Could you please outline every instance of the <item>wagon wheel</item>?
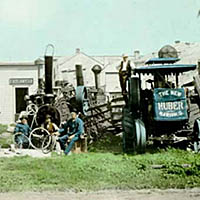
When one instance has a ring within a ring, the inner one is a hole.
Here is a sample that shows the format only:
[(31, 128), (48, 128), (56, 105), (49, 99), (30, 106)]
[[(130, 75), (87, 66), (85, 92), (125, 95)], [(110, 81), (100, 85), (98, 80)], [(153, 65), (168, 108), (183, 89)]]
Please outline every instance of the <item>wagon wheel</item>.
[(50, 115), (51, 117), (52, 122), (56, 124), (58, 126), (60, 126), (61, 120), (61, 116), (59, 110), (54, 106), (47, 104), (42, 106), (38, 109), (38, 111), (36, 117), (37, 122), (40, 126), (41, 125), (45, 123), (45, 119), (46, 115)]
[(87, 96), (87, 91), (86, 87), (82, 86), (78, 86), (76, 89), (76, 101), (78, 104), (81, 111), (84, 115), (87, 115), (87, 112), (89, 108), (89, 104)]
[(27, 148), (29, 148), (30, 144), (29, 139), (27, 136), (20, 132), (18, 132), (14, 134), (12, 140), (13, 138), (13, 142), (18, 149), (22, 149), (24, 147), (23, 143), (25, 142), (23, 141), (26, 141), (25, 146)]
[[(40, 149), (42, 148), (43, 141), (48, 135), (50, 135), (48, 131), (45, 129), (41, 127), (33, 129), (31, 133), (30, 134), (29, 139), (31, 147), (35, 149)], [(52, 138), (48, 137), (49, 139), (50, 140), (46, 141), (45, 146), (43, 146), (45, 148), (50, 145), (51, 139)]]
[(135, 119), (135, 124), (136, 130), (135, 128), (136, 132), (136, 136), (135, 134), (136, 137), (134, 141), (134, 144), (136, 148), (137, 153), (138, 152), (143, 153), (145, 152), (146, 144), (146, 130), (143, 122), (139, 119), (137, 119), (136, 121)]
[(194, 141), (193, 146), (194, 144), (194, 150), (196, 153), (200, 152), (200, 119), (196, 119), (194, 125), (193, 133), (194, 135)]
[(38, 110), (38, 106), (35, 104), (32, 103), (30, 104), (26, 107), (26, 111), (28, 115), (35, 115), (35, 114)]
[(70, 118), (70, 106), (69, 104), (64, 97), (60, 97), (62, 98), (57, 99), (55, 104), (53, 105), (59, 110), (61, 117), (61, 122), (66, 121)]

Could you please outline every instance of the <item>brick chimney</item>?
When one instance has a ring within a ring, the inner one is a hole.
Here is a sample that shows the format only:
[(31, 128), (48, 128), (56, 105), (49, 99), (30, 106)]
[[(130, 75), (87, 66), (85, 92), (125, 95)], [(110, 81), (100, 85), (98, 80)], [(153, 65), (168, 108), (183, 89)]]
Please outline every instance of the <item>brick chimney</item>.
[(135, 59), (139, 59), (140, 55), (140, 51), (139, 50), (135, 50), (134, 53), (134, 55)]
[(80, 52), (80, 48), (76, 48), (76, 54), (79, 54)]
[(153, 58), (156, 57), (156, 52), (152, 52), (152, 56)]

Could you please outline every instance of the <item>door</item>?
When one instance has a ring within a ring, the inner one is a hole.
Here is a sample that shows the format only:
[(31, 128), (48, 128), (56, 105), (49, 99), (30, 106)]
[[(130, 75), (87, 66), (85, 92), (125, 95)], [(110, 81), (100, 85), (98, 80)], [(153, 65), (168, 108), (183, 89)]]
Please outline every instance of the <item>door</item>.
[(26, 103), (24, 99), (24, 96), (27, 95), (28, 95), (28, 88), (17, 88), (15, 89), (16, 99), (16, 114), (20, 113), (21, 111), (25, 111), (26, 109)]

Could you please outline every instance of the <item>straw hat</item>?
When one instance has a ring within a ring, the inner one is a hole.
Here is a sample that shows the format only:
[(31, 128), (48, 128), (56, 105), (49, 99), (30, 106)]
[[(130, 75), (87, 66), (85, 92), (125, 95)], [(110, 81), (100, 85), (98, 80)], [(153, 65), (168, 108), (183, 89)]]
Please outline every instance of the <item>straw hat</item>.
[(123, 58), (128, 57), (128, 54), (124, 53), (126, 54), (122, 54), (122, 56)]

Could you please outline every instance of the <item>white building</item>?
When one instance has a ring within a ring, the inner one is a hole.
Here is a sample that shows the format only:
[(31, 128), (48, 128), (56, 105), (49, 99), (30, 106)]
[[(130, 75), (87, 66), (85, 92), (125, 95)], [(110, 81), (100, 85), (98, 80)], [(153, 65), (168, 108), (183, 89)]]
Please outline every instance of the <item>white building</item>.
[[(76, 49), (75, 55), (57, 58), (57, 61), (55, 62), (55, 66), (57, 70), (57, 73), (61, 79), (67, 80), (71, 83), (76, 87), (76, 83), (75, 64), (81, 64), (83, 68), (84, 82), (85, 86), (95, 86), (94, 74), (91, 70), (94, 65), (99, 65), (102, 69), (100, 76), (100, 87), (108, 94), (114, 96), (121, 93), (121, 89), (119, 83), (118, 70), (117, 72), (116, 67), (122, 59), (121, 55), (115, 56), (111, 56), (107, 55), (103, 56), (90, 56), (80, 51), (80, 49)], [(193, 43), (176, 41), (172, 46), (177, 50), (180, 60), (177, 64), (197, 64), (198, 60), (200, 59), (199, 55), (200, 49), (200, 43)], [(134, 62), (136, 67), (144, 65), (147, 60), (154, 57), (158, 57), (159, 48), (158, 51), (145, 55), (140, 55), (140, 52), (137, 50), (133, 52), (133, 55), (129, 55), (129, 59)], [(180, 85), (193, 80), (193, 76), (195, 75), (196, 71), (191, 72), (185, 72), (182, 77), (180, 81)], [(148, 84), (144, 82), (143, 87), (149, 86)], [(148, 77), (144, 77), (144, 79), (148, 79)], [(53, 78), (57, 79), (56, 77)]]
[[(30, 95), (36, 93), (38, 86), (38, 77), (44, 77), (44, 71), (42, 67), (43, 60), (36, 60), (40, 62), (0, 62), (0, 123), (3, 124), (14, 122), (16, 114), (25, 109), (24, 94), (29, 94)], [(55, 56), (53, 60), (53, 81), (60, 80), (66, 80), (73, 84), (76, 88), (76, 80), (75, 65), (82, 65), (84, 80), (84, 85), (89, 87), (95, 85), (94, 73), (91, 70), (95, 64), (101, 66), (102, 71), (100, 75), (100, 86), (109, 96), (115, 96), (122, 93), (119, 83), (118, 70), (115, 68), (119, 65), (122, 58), (121, 55), (117, 56), (111, 56), (107, 55), (103, 56), (90, 56), (80, 51), (80, 49), (76, 49), (75, 55), (69, 56)], [(176, 48), (181, 59), (178, 63), (191, 64), (197, 64), (199, 59), (200, 43), (189, 43), (176, 41), (173, 46)], [(133, 55), (129, 55), (130, 60), (135, 63), (136, 67), (139, 66), (144, 65), (145, 61), (153, 57), (158, 57), (156, 52), (143, 56), (140, 55), (139, 51), (134, 51)], [(184, 73), (184, 77), (180, 80), (180, 84), (182, 84), (193, 80), (193, 77), (196, 72)], [(40, 66), (41, 69), (38, 73), (38, 68)]]
[[(54, 77), (56, 81), (60, 79), (69, 81), (72, 84), (76, 87), (77, 83), (76, 82), (76, 75), (75, 66), (78, 65), (82, 65), (84, 80), (84, 85), (87, 87), (95, 86), (95, 82), (94, 73), (92, 72), (92, 68), (96, 65), (100, 66), (102, 70), (100, 74), (100, 88), (101, 88), (108, 94), (121, 94), (121, 88), (119, 82), (119, 77), (118, 72), (116, 67), (119, 65), (121, 60), (122, 60), (122, 56), (90, 56), (80, 51), (80, 49), (76, 49), (75, 55), (57, 58), (57, 60), (54, 64), (54, 66), (56, 70), (57, 77)], [(133, 62), (135, 62), (135, 59), (140, 59), (139, 53), (137, 50), (134, 55), (128, 57)]]
[(1, 62), (0, 65), (0, 123), (3, 124), (7, 124), (15, 121), (15, 115), (19, 113), (26, 108), (24, 97), (25, 94), (32, 94), (36, 92), (38, 85), (38, 66), (35, 65), (34, 62)]

